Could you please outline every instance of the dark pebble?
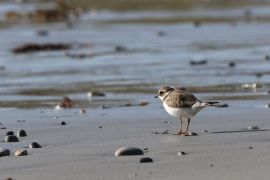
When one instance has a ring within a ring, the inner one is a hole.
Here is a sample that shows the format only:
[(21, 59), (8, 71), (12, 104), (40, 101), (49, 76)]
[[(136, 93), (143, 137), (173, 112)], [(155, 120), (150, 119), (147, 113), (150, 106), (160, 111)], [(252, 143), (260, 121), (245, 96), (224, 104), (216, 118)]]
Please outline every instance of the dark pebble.
[(17, 136), (13, 135), (9, 135), (5, 137), (5, 142), (19, 142), (19, 138), (18, 140)]
[(115, 156), (126, 156), (139, 155), (143, 155), (144, 153), (141, 149), (133, 147), (121, 147), (123, 148), (119, 148), (115, 153)]
[(26, 137), (27, 135), (26, 131), (24, 130), (20, 130), (17, 132), (17, 136), (20, 137)]
[(250, 149), (253, 149), (253, 147), (251, 146), (247, 147)]
[(231, 68), (236, 66), (236, 63), (234, 62), (229, 62), (229, 64), (228, 64), (230, 68), (231, 66)]
[(66, 125), (66, 123), (67, 122), (63, 121), (62, 120), (61, 125)]
[(9, 177), (4, 180), (14, 180), (10, 177)]
[(270, 60), (270, 55), (265, 55), (265, 60)]
[(211, 164), (210, 163), (210, 167), (213, 167), (215, 165)]
[(115, 49), (116, 52), (123, 52), (127, 51), (127, 48), (124, 46), (116, 46)]
[(190, 65), (194, 66), (195, 65), (206, 65), (207, 64), (207, 60), (193, 61), (191, 59), (190, 64)]
[(259, 127), (257, 126), (250, 126), (249, 125), (248, 130), (259, 130)]
[(36, 142), (32, 142), (29, 146), (30, 149), (38, 148), (42, 148), (42, 146)]
[(13, 131), (10, 131), (6, 132), (6, 135), (14, 135), (14, 132)]
[(102, 127), (103, 126), (99, 126), (100, 130)]
[(153, 163), (153, 159), (149, 157), (144, 157), (140, 159), (140, 163)]
[(0, 149), (0, 157), (9, 156), (10, 154), (10, 150), (9, 149), (1, 148)]
[(162, 37), (166, 35), (166, 32), (162, 31), (158, 31), (157, 34), (159, 37)]

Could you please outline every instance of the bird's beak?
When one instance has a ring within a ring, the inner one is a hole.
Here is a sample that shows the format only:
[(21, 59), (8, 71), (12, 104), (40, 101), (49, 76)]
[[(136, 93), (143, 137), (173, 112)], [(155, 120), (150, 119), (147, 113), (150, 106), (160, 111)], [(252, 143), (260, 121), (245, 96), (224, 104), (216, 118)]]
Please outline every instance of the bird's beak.
[(158, 98), (158, 95), (155, 95), (154, 98)]

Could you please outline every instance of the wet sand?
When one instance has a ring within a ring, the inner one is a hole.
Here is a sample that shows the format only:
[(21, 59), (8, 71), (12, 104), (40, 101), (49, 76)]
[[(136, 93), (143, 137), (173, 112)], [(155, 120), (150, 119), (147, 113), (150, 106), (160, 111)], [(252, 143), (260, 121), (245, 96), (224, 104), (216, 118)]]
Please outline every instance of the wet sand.
[[(34, 140), (44, 147), (40, 149), (28, 149), (30, 155), (16, 158), (13, 154), (9, 157), (2, 157), (0, 163), (0, 170), (1, 178), (10, 177), (21, 180), (36, 179), (64, 179), (166, 179), (253, 179), (259, 177), (263, 179), (269, 179), (268, 172), (270, 163), (269, 158), (270, 138), (269, 109), (262, 108), (249, 103), (247, 107), (242, 105), (243, 101), (233, 101), (228, 108), (209, 108), (202, 111), (191, 121), (191, 131), (197, 132), (200, 136), (184, 137), (173, 135), (178, 129), (179, 123), (165, 113), (159, 101), (153, 100), (149, 106), (143, 107), (130, 107), (106, 109), (88, 109), (86, 114), (79, 114), (79, 109), (74, 109), (57, 112), (47, 109), (41, 111), (40, 109), (32, 110), (2, 109), (1, 127), (8, 127), (6, 130), (0, 129), (1, 139), (4, 139), (4, 134), (8, 130), (26, 129), (29, 137), (21, 138), (19, 143), (0, 143), (1, 147), (10, 148), (12, 153), (17, 149), (25, 147)], [(125, 146), (134, 146), (142, 149), (149, 148), (144, 156), (120, 157), (115, 157), (114, 152), (119, 148)], [(138, 163), (141, 157), (152, 157), (155, 162), (144, 164)], [(251, 126), (258, 126), (260, 130), (247, 132), (243, 129)], [(181, 156), (175, 155), (181, 150), (188, 154)], [(169, 130), (169, 134), (156, 134), (153, 132), (162, 132)], [(59, 126), (60, 121), (68, 122), (66, 126)], [(24, 122), (16, 122), (23, 119), (27, 120)], [(203, 134), (204, 129), (209, 131)], [(165, 120), (172, 123), (164, 123)]]

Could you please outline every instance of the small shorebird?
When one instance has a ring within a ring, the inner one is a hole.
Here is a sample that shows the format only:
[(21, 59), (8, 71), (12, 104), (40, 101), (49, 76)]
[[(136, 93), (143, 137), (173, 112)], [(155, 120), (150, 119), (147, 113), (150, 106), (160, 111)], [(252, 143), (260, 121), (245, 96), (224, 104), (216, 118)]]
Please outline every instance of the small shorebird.
[[(190, 118), (193, 117), (201, 110), (205, 107), (210, 106), (214, 106), (219, 102), (204, 102), (197, 99), (193, 94), (180, 90), (165, 86), (159, 89), (158, 94), (154, 97), (161, 99), (162, 102), (165, 109), (170, 115), (179, 119), (181, 124), (180, 129), (177, 135), (188, 135), (188, 130), (190, 122)], [(187, 125), (184, 132), (182, 129), (183, 121), (183, 120), (187, 120)]]

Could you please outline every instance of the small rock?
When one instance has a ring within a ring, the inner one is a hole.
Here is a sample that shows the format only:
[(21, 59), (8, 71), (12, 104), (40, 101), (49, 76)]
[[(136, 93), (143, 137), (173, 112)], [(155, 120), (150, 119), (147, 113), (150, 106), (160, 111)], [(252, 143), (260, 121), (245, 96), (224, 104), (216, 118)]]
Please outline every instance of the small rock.
[(193, 23), (194, 27), (198, 27), (197, 28), (201, 26), (203, 24), (199, 21), (194, 21)]
[(13, 131), (10, 131), (6, 132), (6, 135), (14, 135), (14, 132)]
[(269, 59), (270, 61), (270, 55), (265, 55), (265, 58), (264, 59), (268, 61)]
[(182, 151), (181, 151), (177, 153), (177, 157), (178, 156), (186, 155), (186, 153)]
[(144, 157), (140, 159), (140, 163), (152, 163), (153, 161), (153, 159), (149, 157)]
[(99, 126), (99, 129), (104, 128), (101, 126)]
[(202, 133), (207, 133), (209, 131), (207, 130), (203, 130)]
[(17, 132), (17, 136), (20, 137), (26, 137), (27, 135), (26, 131), (24, 130), (20, 130)]
[(90, 97), (104, 97), (105, 95), (105, 93), (96, 91), (91, 92), (87, 93), (87, 96)]
[(63, 121), (59, 124), (64, 125), (66, 125), (66, 123), (67, 122)]
[(194, 132), (190, 132), (189, 131), (188, 136), (198, 136), (198, 134)]
[(142, 101), (142, 103), (141, 101), (139, 105), (142, 106), (146, 106), (150, 103), (148, 102), (146, 102)]
[(121, 147), (123, 148), (119, 148), (115, 153), (115, 156), (126, 156), (139, 155), (143, 155), (144, 153), (141, 149), (133, 147)]
[(253, 147), (251, 146), (247, 147), (250, 149), (253, 149)]
[(207, 64), (207, 60), (193, 61), (192, 59), (190, 62), (190, 65), (194, 66), (195, 65), (206, 65)]
[(17, 151), (13, 154), (16, 156), (24, 156), (28, 155), (28, 154), (27, 150), (15, 150)]
[(215, 165), (211, 164), (210, 163), (210, 167), (213, 167)]
[(116, 46), (115, 49), (116, 52), (123, 52), (127, 51), (127, 47), (123, 46)]
[(36, 142), (32, 142), (29, 146), (30, 149), (38, 148), (42, 148), (42, 146)]
[(9, 149), (1, 148), (0, 149), (0, 157), (9, 156), (10, 154), (10, 150)]
[(259, 127), (257, 126), (250, 126), (246, 129), (251, 130), (259, 130)]
[(265, 105), (265, 108), (270, 108), (270, 104), (266, 104), (268, 105)]
[(19, 142), (19, 138), (18, 140), (17, 136), (13, 135), (9, 135), (5, 137), (5, 142)]
[(10, 177), (9, 177), (4, 180), (14, 180)]
[(231, 67), (231, 68), (236, 66), (236, 63), (234, 62), (229, 62), (228, 66)]

